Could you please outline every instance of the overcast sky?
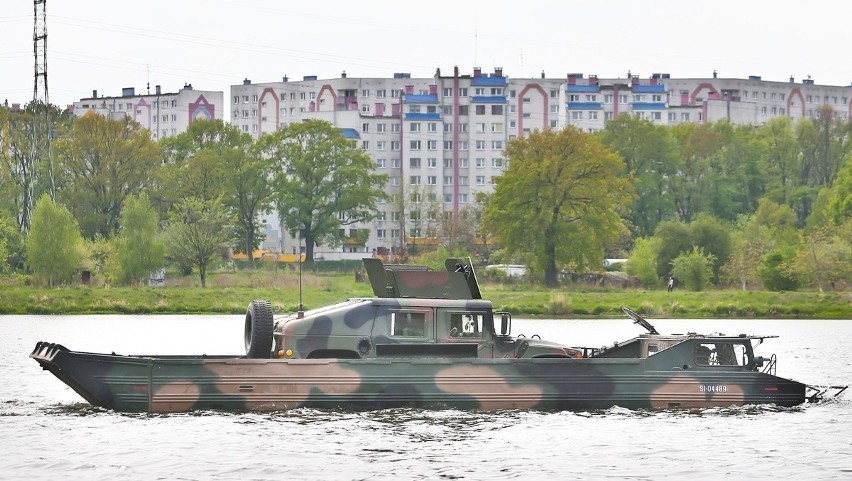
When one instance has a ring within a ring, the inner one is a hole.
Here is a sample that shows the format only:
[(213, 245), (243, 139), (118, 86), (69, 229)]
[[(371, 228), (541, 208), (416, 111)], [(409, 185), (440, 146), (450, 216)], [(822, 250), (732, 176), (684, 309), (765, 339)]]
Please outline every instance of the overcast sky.
[[(52, 0), (47, 3), (48, 56), (47, 65), (50, 102), (62, 106), (91, 95), (95, 88), (100, 95), (119, 96), (123, 87), (135, 87), (138, 94), (161, 84), (163, 92), (177, 92), (186, 82), (201, 90), (222, 90), (227, 98), (230, 86), (248, 78), (255, 82), (280, 81), (284, 74), (297, 81), (307, 74), (323, 78), (338, 77), (344, 69), (350, 77), (389, 77), (396, 72), (409, 72), (414, 77), (432, 77), (438, 67), (447, 76), (455, 65), (468, 75), (476, 65), (488, 72), (500, 66), (508, 77), (538, 77), (543, 70), (548, 78), (564, 78), (567, 73), (595, 74), (603, 78), (626, 77), (628, 70), (645, 78), (658, 71), (680, 78), (710, 77), (715, 69), (722, 78), (740, 78), (759, 74), (764, 80), (787, 81), (792, 74), (798, 82), (810, 75), (818, 85), (849, 85), (852, 80), (848, 26), (852, 5), (845, 0), (776, 1), (750, 0), (669, 0), (547, 1), (539, 0), (427, 1), (419, 2), (314, 0), (299, 2), (260, 0), (151, 0), (133, 3), (107, 0)], [(0, 102), (25, 103), (32, 99), (34, 70), (33, 47), (33, 3), (28, 0), (4, 0), (0, 13)]]

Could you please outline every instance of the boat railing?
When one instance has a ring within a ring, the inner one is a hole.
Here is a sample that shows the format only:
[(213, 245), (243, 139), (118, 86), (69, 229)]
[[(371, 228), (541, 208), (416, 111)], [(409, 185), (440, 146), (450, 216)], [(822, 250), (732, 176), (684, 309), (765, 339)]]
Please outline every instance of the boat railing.
[(767, 363), (763, 366), (762, 372), (768, 374), (772, 375), (776, 375), (777, 365), (777, 356), (773, 353), (770, 357)]

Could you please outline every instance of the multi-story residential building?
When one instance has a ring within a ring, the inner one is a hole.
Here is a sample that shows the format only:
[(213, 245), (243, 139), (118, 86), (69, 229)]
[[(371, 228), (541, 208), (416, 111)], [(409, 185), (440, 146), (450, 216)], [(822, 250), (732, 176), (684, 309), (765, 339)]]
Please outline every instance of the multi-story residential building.
[[(667, 74), (654, 74), (645, 79), (629, 73), (625, 79), (601, 79), (594, 75), (569, 74), (564, 78), (509, 78), (498, 68), (488, 74), (475, 67), (472, 74), (461, 75), (457, 66), (450, 75), (442, 75), (439, 68), (433, 78), (411, 78), (410, 74), (398, 73), (391, 78), (348, 78), (344, 72), (340, 78), (320, 80), (311, 75), (292, 83), (286, 76), (279, 82), (254, 84), (248, 80), (231, 87), (231, 123), (256, 137), (288, 124), (310, 118), (324, 119), (341, 129), (344, 135), (368, 152), (375, 162), (377, 171), (389, 175), (387, 190), (394, 200), (381, 206), (378, 219), (361, 227), (371, 232), (365, 244), (347, 245), (335, 252), (322, 248), (316, 251), (325, 258), (355, 257), (427, 241), (442, 218), (463, 215), (478, 193), (492, 190), (494, 177), (499, 176), (507, 165), (502, 153), (507, 141), (534, 131), (573, 125), (585, 131), (603, 130), (606, 121), (625, 113), (660, 124), (725, 120), (740, 124), (761, 124), (773, 116), (786, 115), (795, 119), (814, 116), (819, 106), (830, 105), (842, 119), (852, 115), (852, 87), (816, 86), (813, 81), (766, 82), (757, 77), (734, 79), (707, 78), (701, 79), (673, 79)], [(298, 241), (281, 234), (276, 215), (265, 217), (268, 241), (264, 247), (296, 252)]]
[(186, 84), (177, 93), (164, 93), (158, 84), (154, 93), (137, 94), (132, 87), (122, 89), (122, 95), (118, 97), (98, 97), (97, 90), (93, 91), (91, 98), (83, 99), (73, 104), (72, 109), (75, 115), (81, 116), (91, 111), (109, 118), (115, 119), (129, 117), (151, 132), (152, 138), (156, 140), (177, 135), (185, 131), (192, 121), (198, 119), (223, 119), (223, 92), (194, 90), (191, 84)]

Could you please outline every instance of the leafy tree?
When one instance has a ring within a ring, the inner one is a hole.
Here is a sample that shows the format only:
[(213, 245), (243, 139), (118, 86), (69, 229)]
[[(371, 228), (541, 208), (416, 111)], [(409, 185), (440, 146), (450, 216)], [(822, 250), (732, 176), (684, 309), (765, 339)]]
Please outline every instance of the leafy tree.
[(718, 278), (720, 268), (729, 258), (731, 251), (731, 238), (729, 228), (720, 221), (711, 215), (702, 213), (698, 215), (694, 221), (690, 223), (688, 227), (692, 245), (701, 248), (705, 254), (711, 255), (713, 259), (712, 269), (713, 273), (713, 280)]
[(803, 246), (792, 263), (792, 267), (798, 278), (816, 285), (821, 293), (827, 286), (833, 290), (846, 285), (852, 280), (852, 245), (849, 240), (852, 228), (852, 222), (847, 221), (845, 225), (835, 233), (828, 229), (822, 229), (816, 230), (805, 237)]
[(226, 210), (218, 198), (211, 202), (206, 202), (196, 198), (187, 198), (177, 203), (169, 214), (169, 223), (164, 233), (165, 246), (170, 256), (179, 263), (186, 263), (198, 270), (201, 287), (206, 287), (207, 273), (210, 267), (223, 252), (228, 242), (231, 238), (231, 222)]
[(606, 123), (606, 127), (600, 136), (602, 143), (620, 155), (624, 160), (626, 167), (626, 175), (632, 179), (636, 193), (636, 198), (628, 215), (631, 224), (637, 228), (639, 236), (651, 236), (658, 223), (675, 215), (674, 205), (670, 190), (670, 178), (676, 174), (677, 157), (670, 129), (653, 123), (649, 120), (639, 119), (631, 115), (624, 114), (611, 121)]
[(578, 270), (601, 265), (606, 244), (617, 239), (625, 227), (620, 214), (634, 199), (628, 180), (621, 176), (625, 165), (618, 155), (608, 150), (594, 137), (571, 127), (559, 131), (533, 132), (529, 137), (510, 140), (504, 153), (509, 161), (509, 167), (499, 179), (485, 213), (487, 224), (512, 257), (526, 255), (531, 261), (530, 268), (544, 273), (545, 284), (555, 287), (559, 268), (564, 265)]
[(14, 245), (16, 241), (20, 245), (20, 235), (13, 219), (0, 216), (0, 273), (5, 272), (9, 267), (9, 261), (12, 254), (11, 252), (15, 247)]
[(732, 236), (732, 250), (727, 262), (722, 266), (721, 273), (737, 281), (740, 285), (742, 290), (747, 290), (749, 285), (756, 286), (760, 281), (758, 274), (764, 255), (770, 251), (773, 244), (770, 231), (766, 226), (762, 226), (751, 223), (753, 216), (741, 216), (736, 229)]
[(705, 253), (701, 247), (694, 246), (692, 251), (680, 254), (672, 263), (672, 275), (677, 279), (683, 282), (687, 288), (693, 291), (700, 291), (704, 289), (710, 280), (713, 274), (712, 267), (715, 261), (715, 256)]
[(791, 264), (796, 252), (790, 250), (774, 249), (766, 254), (760, 267), (758, 272), (763, 282), (765, 288), (775, 291), (786, 291), (795, 290), (800, 286), (793, 272)]
[(635, 241), (633, 250), (626, 265), (626, 272), (631, 275), (636, 276), (646, 287), (654, 287), (660, 284), (660, 278), (657, 273), (656, 264), (658, 244), (658, 240), (654, 238), (639, 238)]
[(792, 122), (787, 116), (770, 118), (757, 132), (758, 138), (761, 143), (763, 154), (763, 162), (762, 169), (767, 180), (766, 193), (771, 200), (779, 204), (787, 203), (792, 192), (796, 185), (800, 149), (797, 143)]
[(314, 246), (339, 243), (341, 227), (367, 221), (377, 217), (376, 201), (387, 197), (383, 189), (388, 176), (373, 174), (374, 163), (367, 154), (342, 135), (340, 131), (327, 122), (319, 120), (308, 120), (288, 125), (275, 132), (261, 137), (258, 148), (274, 161), (276, 197), (275, 202), (283, 226), (293, 235), (300, 233), (305, 242), (307, 261), (313, 262)]
[(162, 242), (158, 237), (158, 217), (156, 212), (150, 204), (147, 195), (143, 193), (138, 196), (131, 196), (125, 203), (121, 218), (121, 226), (119, 235), (115, 240), (115, 253), (120, 272), (120, 282), (132, 284), (142, 284), (151, 272), (163, 265), (164, 249)]
[(151, 185), (152, 172), (160, 164), (160, 154), (157, 144), (152, 141), (147, 130), (142, 129), (129, 118), (113, 120), (89, 112), (77, 120), (68, 135), (56, 142), (57, 161), (65, 175), (58, 192), (58, 198), (69, 205), (79, 223), (84, 236), (91, 239), (98, 233), (109, 239), (118, 231), (120, 214), (125, 200), (132, 194), (141, 192)]
[(837, 225), (841, 224), (852, 217), (852, 161), (847, 161), (845, 165), (839, 173), (836, 181), (827, 194), (824, 215), (829, 221)]
[(674, 175), (670, 177), (671, 192), (678, 217), (684, 222), (691, 222), (695, 216), (701, 212), (711, 211), (713, 201), (724, 197), (716, 195), (717, 192), (728, 190), (717, 170), (729, 130), (727, 124), (705, 124), (683, 123), (671, 128), (679, 150), (679, 164)]
[(209, 201), (221, 195), (222, 201), (236, 220), (237, 251), (249, 253), (259, 246), (264, 234), (260, 229), (258, 215), (270, 207), (273, 193), (270, 153), (263, 150), (264, 142), (252, 142), (251, 136), (220, 120), (199, 120), (191, 123), (185, 132), (161, 141), (167, 165), (160, 179), (161, 190), (157, 201), (161, 209), (166, 209), (183, 197), (192, 196)]
[(678, 221), (666, 221), (658, 224), (654, 234), (654, 238), (657, 242), (656, 247), (656, 264), (657, 276), (660, 278), (667, 278), (671, 273), (672, 263), (676, 257), (685, 252), (688, 252), (693, 246), (692, 239), (687, 225)]
[(70, 212), (63, 206), (56, 203), (45, 193), (39, 199), (34, 209), (30, 230), (25, 242), (25, 248), (28, 264), (35, 275), (48, 285), (52, 286), (58, 283), (69, 281), (80, 266), (83, 257), (81, 253), (82, 238), (76, 222)]

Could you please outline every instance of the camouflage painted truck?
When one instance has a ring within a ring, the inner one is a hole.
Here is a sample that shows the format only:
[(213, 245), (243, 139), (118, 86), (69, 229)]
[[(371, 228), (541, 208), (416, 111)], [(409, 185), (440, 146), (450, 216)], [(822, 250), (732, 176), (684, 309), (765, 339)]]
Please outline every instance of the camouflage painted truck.
[(651, 409), (706, 407), (766, 403), (790, 407), (821, 396), (804, 384), (775, 376), (775, 356), (767, 359), (754, 355), (755, 345), (772, 336), (662, 335), (633, 311), (624, 311), (649, 332), (608, 348), (574, 348), (540, 339), (510, 336), (511, 315), (494, 311), (491, 301), (483, 300), (470, 259), (447, 259), (445, 272), (406, 266), (385, 266), (379, 259), (363, 259), (375, 295), (371, 298), (355, 298), (333, 305), (276, 319), (267, 301), (251, 301), (245, 317), (246, 356), (164, 356), (103, 354), (72, 351), (58, 344), (39, 342), (30, 356), (93, 405), (118, 411), (166, 413), (194, 410), (281, 410), (300, 407), (367, 409), (405, 406), (435, 408), (448, 407), (486, 410), (528, 408), (555, 410), (605, 409), (614, 406)]

